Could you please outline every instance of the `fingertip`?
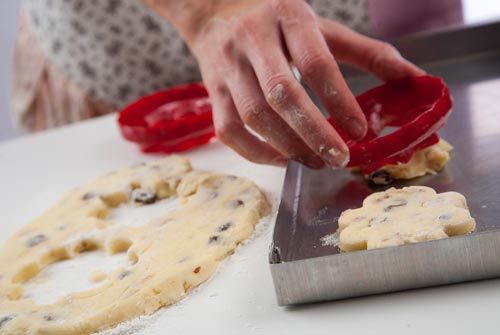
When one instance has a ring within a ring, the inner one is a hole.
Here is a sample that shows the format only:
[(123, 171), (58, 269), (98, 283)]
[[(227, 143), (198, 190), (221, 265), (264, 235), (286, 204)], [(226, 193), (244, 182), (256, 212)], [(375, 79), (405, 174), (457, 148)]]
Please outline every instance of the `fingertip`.
[(324, 167), (325, 166), (325, 162), (324, 164), (323, 160), (316, 156), (312, 156), (305, 161), (305, 164), (309, 167), (315, 169), (320, 169)]
[(395, 80), (401, 79), (413, 76), (419, 76), (427, 74), (425, 71), (406, 59), (401, 56), (398, 52), (394, 62), (388, 63), (386, 69), (381, 77), (384, 81)]
[(428, 73), (425, 70), (419, 67), (412, 63), (409, 64), (413, 67), (414, 75), (417, 76), (425, 75)]
[(315, 169), (320, 169), (324, 167), (325, 166), (325, 162), (319, 157), (315, 155), (305, 157), (299, 156), (293, 156), (289, 159), (291, 159), (300, 163), (310, 168)]
[(400, 59), (399, 59), (401, 71), (402, 73), (406, 74), (406, 77), (410, 76), (414, 76), (425, 75), (426, 71), (422, 69), (413, 63), (408, 60), (404, 58), (400, 55)]
[(356, 119), (350, 119), (350, 120), (346, 122), (344, 127), (349, 137), (353, 140), (359, 140), (363, 139), (366, 135), (368, 128), (366, 123)]
[(322, 148), (321, 153), (321, 157), (323, 160), (329, 167), (334, 169), (343, 168), (347, 165), (350, 159), (349, 151), (346, 145), (338, 147)]
[(288, 164), (288, 160), (286, 157), (280, 156), (275, 156), (270, 162), (270, 164), (275, 166), (282, 167), (286, 167)]

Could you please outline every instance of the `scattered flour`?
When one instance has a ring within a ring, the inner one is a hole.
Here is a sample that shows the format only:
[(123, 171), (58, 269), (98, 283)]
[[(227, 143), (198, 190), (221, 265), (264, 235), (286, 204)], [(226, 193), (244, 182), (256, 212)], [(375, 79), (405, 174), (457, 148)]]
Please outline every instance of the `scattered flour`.
[[(244, 262), (248, 259), (242, 255), (242, 249), (245, 249), (245, 246), (252, 243), (256, 240), (271, 233), (272, 233), (272, 224), (275, 220), (277, 213), (279, 201), (279, 197), (275, 195), (273, 196), (266, 192), (269, 203), (273, 206), (270, 214), (260, 220), (256, 226), (253, 234), (238, 247), (235, 249), (235, 253), (220, 263), (215, 272), (208, 280), (192, 290), (187, 297), (172, 305), (161, 308), (157, 311), (150, 315), (140, 316), (132, 320), (126, 321), (111, 329), (102, 332), (94, 333), (94, 335), (133, 335), (149, 327), (152, 327), (157, 319), (161, 317), (168, 309), (173, 308), (183, 309), (183, 302), (188, 298), (192, 298), (192, 296), (198, 294), (200, 290), (222, 271), (229, 262)], [(219, 296), (219, 292), (213, 292), (207, 296), (211, 298), (216, 298)], [(259, 331), (258, 327), (254, 327), (256, 331)]]
[(153, 324), (158, 317), (158, 313), (154, 313), (154, 314), (146, 316), (140, 316), (132, 320), (124, 322), (120, 324), (116, 327), (99, 333), (95, 333), (95, 335), (132, 335), (139, 331), (144, 329)]
[(321, 245), (324, 246), (338, 246), (339, 244), (339, 242), (340, 232), (338, 231), (332, 234), (326, 235), (321, 238), (320, 237)]

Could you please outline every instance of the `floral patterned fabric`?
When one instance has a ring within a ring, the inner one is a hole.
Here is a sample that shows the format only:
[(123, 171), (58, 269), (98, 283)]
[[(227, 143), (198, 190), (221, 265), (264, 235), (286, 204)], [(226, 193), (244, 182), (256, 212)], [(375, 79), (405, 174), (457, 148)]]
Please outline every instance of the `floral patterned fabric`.
[[(34, 131), (57, 126), (102, 114), (119, 109), (142, 96), (164, 88), (183, 83), (201, 80), (196, 60), (173, 26), (141, 4), (139, 0), (25, 0), (24, 10), (26, 18), (20, 31), (16, 53), (15, 78), (12, 103), (12, 111), (18, 124), (28, 130)], [(366, 11), (367, 0), (306, 0), (319, 15), (333, 19), (365, 34), (372, 34)], [(29, 63), (38, 64), (38, 68), (30, 73), (23, 70)]]

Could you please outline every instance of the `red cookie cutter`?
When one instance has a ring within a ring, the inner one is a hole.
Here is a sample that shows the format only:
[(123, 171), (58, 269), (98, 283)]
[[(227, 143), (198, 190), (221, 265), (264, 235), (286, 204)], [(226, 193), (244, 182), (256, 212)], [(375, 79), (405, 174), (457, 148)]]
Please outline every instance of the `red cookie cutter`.
[[(330, 118), (328, 120), (336, 129), (349, 147), (350, 155), (349, 167), (360, 167), (363, 173), (370, 173), (385, 165), (409, 162), (414, 152), (437, 143), (439, 138), (436, 132), (443, 127), (451, 111), (452, 101), (448, 89), (441, 78), (426, 75), (389, 82), (369, 90), (356, 97), (363, 111), (368, 122), (368, 131), (366, 137), (356, 143), (345, 136)], [(386, 127), (395, 127), (394, 131), (386, 135), (380, 135)]]
[(195, 83), (175, 87), (157, 92), (142, 98), (131, 104), (119, 113), (118, 122), (120, 130), (124, 138), (138, 144), (144, 153), (168, 153), (185, 151), (208, 142), (215, 136), (212, 118), (212, 110), (206, 89), (201, 83)]
[[(436, 132), (444, 125), (451, 110), (452, 102), (447, 87), (440, 78), (426, 75), (386, 83), (363, 93), (356, 98), (368, 121), (368, 131), (366, 137), (357, 142), (349, 140), (331, 118), (327, 119), (337, 130), (349, 147), (350, 153), (349, 167), (360, 167), (363, 173), (370, 173), (385, 165), (408, 162), (414, 152), (439, 142), (439, 138)], [(143, 153), (159, 152), (168, 153), (184, 151), (209, 142), (215, 135), (212, 119), (212, 112), (207, 91), (201, 83), (179, 86), (158, 92), (140, 99), (120, 112), (118, 122), (122, 134), (127, 140), (138, 143)], [(386, 135), (380, 135), (388, 127), (395, 127), (394, 131)]]

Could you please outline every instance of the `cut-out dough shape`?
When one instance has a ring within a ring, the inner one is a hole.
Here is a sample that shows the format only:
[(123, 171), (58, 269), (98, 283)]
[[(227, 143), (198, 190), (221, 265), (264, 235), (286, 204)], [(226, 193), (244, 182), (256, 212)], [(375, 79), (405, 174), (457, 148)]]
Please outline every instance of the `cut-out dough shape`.
[(379, 170), (365, 176), (365, 178), (371, 180), (373, 183), (383, 185), (388, 184), (397, 179), (411, 179), (426, 175), (427, 174), (436, 174), (443, 169), (450, 158), (450, 153), (453, 148), (449, 143), (442, 139), (436, 144), (420, 150), (416, 151), (407, 163), (400, 163), (393, 165), (386, 165)]
[(470, 214), (464, 196), (456, 192), (448, 192), (437, 194), (432, 188), (420, 186), (413, 186), (400, 189), (391, 188), (386, 191), (372, 194), (365, 199), (361, 208), (347, 210), (342, 213), (339, 219), (340, 241), (339, 246), (342, 251), (352, 251), (385, 247), (445, 238), (451, 236), (468, 234), (475, 229), (475, 221)]
[[(238, 244), (251, 235), (258, 220), (268, 213), (269, 207), (264, 195), (252, 182), (238, 177), (192, 171), (188, 160), (178, 156), (171, 156), (162, 160), (109, 173), (69, 192), (56, 205), (11, 237), (0, 250), (0, 334), (88, 334), (106, 329), (140, 315), (152, 313), (161, 307), (175, 303), (181, 299), (192, 289), (208, 279), (214, 272), (219, 262), (234, 251)], [(110, 272), (102, 285), (87, 291), (70, 294), (51, 304), (41, 305), (23, 295), (23, 284), (51, 263), (64, 259), (76, 257), (83, 251), (103, 249), (112, 254), (127, 251), (130, 265)], [(176, 195), (182, 203), (177, 211), (164, 214), (137, 227), (122, 226), (105, 218), (112, 208), (128, 202), (141, 206)]]

